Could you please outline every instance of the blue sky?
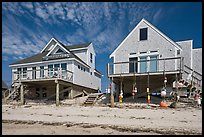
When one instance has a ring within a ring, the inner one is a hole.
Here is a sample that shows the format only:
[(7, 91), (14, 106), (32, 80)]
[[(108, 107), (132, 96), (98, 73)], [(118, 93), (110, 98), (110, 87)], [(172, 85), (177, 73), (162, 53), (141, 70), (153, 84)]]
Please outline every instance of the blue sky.
[(121, 2), (123, 3), (115, 2), (86, 2), (78, 3), (74, 2), (70, 3), (64, 2), (20, 2), (10, 3), (4, 2), (2, 5), (2, 78), (7, 84), (11, 84), (11, 76), (12, 78), (11, 69), (8, 65), (14, 62), (33, 55), (39, 53), (51, 38), (54, 37), (66, 45), (92, 42), (97, 53), (96, 60), (96, 68), (104, 75), (102, 78), (102, 90), (104, 91), (108, 84), (108, 81), (106, 71), (106, 66), (109, 61), (110, 63), (109, 56), (128, 34), (137, 24), (143, 17), (174, 41), (193, 39), (194, 48), (198, 48), (202, 47), (202, 2)]

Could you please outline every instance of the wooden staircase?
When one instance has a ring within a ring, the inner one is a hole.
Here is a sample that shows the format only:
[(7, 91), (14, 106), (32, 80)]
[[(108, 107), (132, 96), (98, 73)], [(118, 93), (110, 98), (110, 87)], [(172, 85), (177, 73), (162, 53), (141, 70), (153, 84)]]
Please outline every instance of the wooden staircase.
[[(12, 98), (10, 99), (15, 100), (19, 98), (20, 94), (20, 86), (21, 86), (18, 82), (17, 85), (14, 85), (17, 87), (13, 89), (7, 89), (9, 90), (5, 91), (9, 93), (7, 97), (5, 97), (5, 103), (8, 99)], [(16, 84), (15, 82), (11, 85), (14, 86), (12, 85)]]
[(94, 105), (98, 99), (102, 97), (104, 95), (101, 93), (91, 93), (93, 94), (89, 94), (88, 97), (84, 103), (84, 105)]

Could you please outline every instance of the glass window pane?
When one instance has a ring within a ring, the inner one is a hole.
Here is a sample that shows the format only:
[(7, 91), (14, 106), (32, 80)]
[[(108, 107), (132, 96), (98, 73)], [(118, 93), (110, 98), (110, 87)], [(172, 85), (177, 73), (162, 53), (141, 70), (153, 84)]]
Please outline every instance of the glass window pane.
[(61, 66), (62, 70), (67, 70), (67, 64), (66, 63), (62, 63)]
[(142, 73), (143, 72), (147, 72), (147, 61), (143, 61), (144, 60), (148, 60), (147, 59), (146, 55), (145, 57), (140, 57), (140, 61), (141, 61), (143, 62), (140, 62), (140, 72)]
[(44, 66), (40, 66), (40, 77), (44, 77)]
[(140, 40), (147, 40), (147, 28), (143, 28), (141, 29), (140, 30)]
[(52, 65), (48, 65), (48, 76), (51, 77), (53, 76), (53, 65), (51, 64)]
[(152, 59), (157, 59), (157, 56), (150, 56), (150, 60), (152, 60), (153, 60), (153, 61), (150, 61), (150, 72), (156, 72), (157, 70), (157, 60), (154, 60)]

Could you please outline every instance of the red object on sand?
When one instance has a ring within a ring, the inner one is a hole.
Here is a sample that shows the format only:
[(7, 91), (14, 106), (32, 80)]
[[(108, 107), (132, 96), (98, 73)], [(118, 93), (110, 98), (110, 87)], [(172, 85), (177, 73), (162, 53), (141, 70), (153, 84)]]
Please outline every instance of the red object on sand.
[(168, 106), (166, 103), (162, 102), (160, 102), (160, 107), (167, 108)]

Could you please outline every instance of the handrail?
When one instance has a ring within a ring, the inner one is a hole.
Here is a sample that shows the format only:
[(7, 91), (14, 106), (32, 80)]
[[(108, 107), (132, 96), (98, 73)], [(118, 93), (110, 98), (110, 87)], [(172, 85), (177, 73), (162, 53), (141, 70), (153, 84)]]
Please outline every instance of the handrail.
[(185, 67), (197, 74), (202, 77), (202, 76), (203, 75), (198, 72), (192, 69), (186, 65), (183, 66)]
[[(171, 71), (169, 72), (176, 71), (180, 71), (181, 73), (183, 66), (183, 57), (172, 57), (170, 58), (153, 59), (139, 60), (131, 61), (115, 62), (111, 62), (107, 64), (107, 71), (108, 75), (115, 74), (133, 73), (137, 73), (154, 72), (164, 72)], [(154, 61), (156, 61), (158, 62), (156, 68), (156, 70), (151, 70), (151, 68), (150, 63)], [(143, 69), (141, 72), (140, 66), (143, 65), (138, 63), (142, 63), (140, 62), (147, 62), (148, 64), (144, 66), (145, 68), (145, 72)], [(176, 62), (174, 63), (178, 65), (174, 67), (173, 67), (170, 62), (172, 61), (176, 61), (177, 60), (180, 62)], [(131, 67), (130, 65), (131, 63), (132, 65)], [(137, 66), (134, 65), (136, 65), (137, 63)], [(137, 72), (134, 71), (136, 70)], [(129, 67), (128, 66), (129, 63)]]
[(117, 64), (130, 63), (143, 62), (155, 61), (156, 60), (158, 61), (163, 60), (169, 60), (176, 59), (180, 59), (183, 57), (176, 57), (172, 58), (168, 58), (156, 59), (146, 60), (134, 61), (128, 61), (122, 62), (108, 63), (109, 64)]
[[(46, 69), (37, 69), (33, 70), (17, 71), (13, 72), (13, 74), (17, 75), (17, 79), (14, 79), (14, 81), (17, 81), (21, 79), (32, 79), (47, 78), (59, 78), (68, 79), (69, 81), (74, 79), (72, 79), (73, 75), (73, 72), (69, 70), (64, 70), (61, 68), (48, 68)], [(34, 75), (30, 73), (34, 72)], [(39, 75), (36, 73), (40, 73)], [(42, 76), (41, 74), (42, 71)], [(28, 76), (30, 75), (31, 77)]]

